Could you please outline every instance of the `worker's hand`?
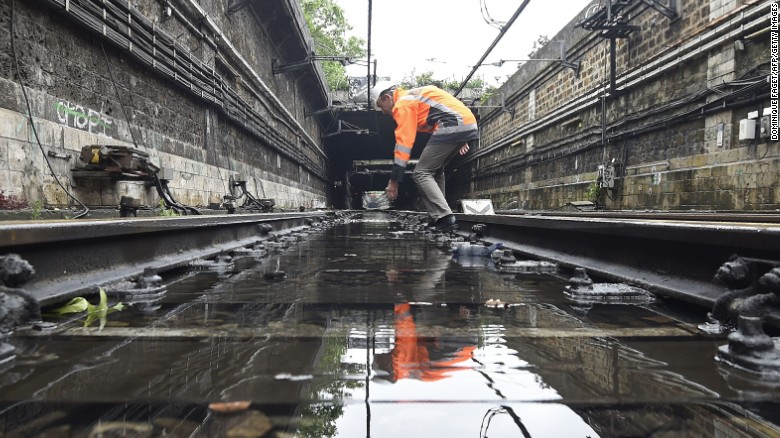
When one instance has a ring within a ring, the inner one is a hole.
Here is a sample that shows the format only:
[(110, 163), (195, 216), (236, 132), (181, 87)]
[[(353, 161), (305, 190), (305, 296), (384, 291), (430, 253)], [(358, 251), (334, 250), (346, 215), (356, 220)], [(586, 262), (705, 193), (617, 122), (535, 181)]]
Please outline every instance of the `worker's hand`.
[(388, 181), (388, 184), (385, 190), (388, 200), (393, 201), (398, 197), (398, 182), (392, 179)]
[(470, 149), (469, 145), (467, 144), (465, 144), (460, 148), (459, 153), (461, 156), (465, 155)]

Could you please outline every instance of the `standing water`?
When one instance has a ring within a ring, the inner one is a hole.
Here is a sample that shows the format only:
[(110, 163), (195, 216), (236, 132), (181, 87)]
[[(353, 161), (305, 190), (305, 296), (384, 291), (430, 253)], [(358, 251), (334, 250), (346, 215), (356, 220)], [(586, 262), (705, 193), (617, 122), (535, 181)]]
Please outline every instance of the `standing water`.
[(191, 269), (167, 274), (168, 293), (160, 308), (112, 313), (103, 329), (82, 326), (82, 321), (46, 318), (60, 325), (55, 331), (18, 333), (12, 340), (20, 353), (15, 362), (0, 373), (0, 436), (99, 437), (202, 437), (235, 436), (300, 437), (707, 437), (780, 436), (777, 386), (724, 366), (713, 359), (725, 337), (699, 334), (694, 320), (662, 303), (578, 303), (565, 296), (566, 276), (547, 273), (508, 274), (495, 269), (488, 256), (453, 260), (450, 249), (418, 233), (407, 232), (379, 211), (310, 235), (285, 249), (245, 252), (221, 263), (193, 263)]

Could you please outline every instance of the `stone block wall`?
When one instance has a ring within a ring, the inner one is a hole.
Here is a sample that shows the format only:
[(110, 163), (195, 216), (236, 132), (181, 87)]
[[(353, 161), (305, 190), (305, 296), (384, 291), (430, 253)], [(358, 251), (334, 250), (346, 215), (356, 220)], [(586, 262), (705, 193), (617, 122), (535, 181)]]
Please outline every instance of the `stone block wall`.
[[(639, 28), (626, 38), (616, 40), (615, 93), (611, 94), (609, 41), (576, 25), (588, 11), (583, 11), (542, 50), (538, 57), (556, 59), (561, 41), (565, 44), (567, 60), (579, 62), (579, 74), (557, 63), (527, 63), (499, 90), (509, 111), (494, 110), (480, 113), (481, 143), (475, 155), (454, 164), (460, 168), (448, 178), (448, 199), (490, 198), (498, 209), (559, 209), (569, 202), (588, 200), (588, 188), (599, 179), (599, 166), (614, 164), (617, 175), (615, 189), (602, 188), (597, 202), (611, 209), (703, 210), (750, 210), (773, 211), (779, 209), (780, 155), (777, 143), (765, 138), (739, 141), (739, 122), (753, 112), (769, 107), (769, 87), (766, 79), (769, 68), (769, 2), (747, 1), (681, 0), (677, 2), (678, 18), (671, 20), (655, 10), (632, 10), (631, 24)], [(501, 105), (500, 96), (495, 95), (487, 105)]]
[[(129, 47), (119, 47), (75, 22), (45, 0), (16, 1), (13, 16), (16, 57), (11, 45), (11, 1), (3, 1), (0, 6), (0, 191), (51, 207), (76, 206), (57, 183), (55, 177), (80, 201), (90, 206), (116, 206), (123, 195), (138, 196), (144, 205), (156, 207), (159, 199), (154, 188), (141, 181), (73, 177), (73, 170), (82, 166), (78, 158), (82, 146), (97, 144), (137, 147), (150, 155), (153, 164), (174, 170), (170, 189), (178, 202), (196, 207), (221, 202), (228, 189), (228, 178), (236, 172), (248, 177), (248, 190), (257, 197), (275, 198), (277, 206), (284, 208), (319, 207), (327, 205), (327, 162), (319, 140), (321, 128), (315, 118), (304, 117), (305, 107), (317, 105), (305, 96), (296, 77), (272, 74), (271, 60), (280, 56), (277, 47), (248, 10), (227, 16), (227, 2), (178, 0), (170, 3), (176, 12), (167, 18), (158, 0), (130, 1), (130, 7), (155, 27), (155, 32), (176, 38), (175, 50), (186, 51), (193, 71), (214, 71), (216, 93), (234, 93), (243, 107), (227, 107), (198, 93), (183, 80), (170, 79), (148, 65), (141, 63)], [(27, 115), (27, 106), (15, 69), (18, 62), (40, 143), (36, 140)], [(224, 33), (220, 38), (209, 32), (197, 10), (201, 7)], [(80, 6), (96, 7), (98, 2), (81, 2)], [(247, 111), (252, 111), (257, 117), (248, 120)], [(225, 50), (229, 43), (236, 51)]]

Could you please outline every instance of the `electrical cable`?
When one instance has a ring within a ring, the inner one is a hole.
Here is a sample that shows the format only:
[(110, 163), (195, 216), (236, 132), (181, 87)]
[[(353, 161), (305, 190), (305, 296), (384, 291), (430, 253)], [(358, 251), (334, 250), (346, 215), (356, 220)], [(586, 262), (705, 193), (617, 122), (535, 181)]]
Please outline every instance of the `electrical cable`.
[(601, 98), (602, 103), (601, 108), (601, 118), (602, 140), (602, 163), (604, 162), (606, 155), (607, 142), (606, 135), (606, 98), (608, 81), (607, 76), (607, 61), (608, 57), (606, 52), (607, 50), (605, 46), (604, 53), (604, 81), (603, 90)]
[[(107, 54), (102, 40), (100, 44), (109, 75), (111, 80), (125, 120), (128, 125), (128, 130), (130, 134), (134, 147), (138, 149), (139, 147), (132, 129), (127, 113), (125, 109), (125, 105), (122, 99), (108, 59)], [(131, 104), (135, 106), (132, 100), (132, 93), (130, 93)]]
[(492, 18), (489, 12), (487, 7), (486, 0), (480, 0), (480, 11), (482, 15), (483, 20), (489, 25), (498, 29), (501, 30), (506, 23), (507, 22), (501, 22)]
[[(219, 178), (223, 183), (225, 187), (226, 192), (230, 190), (230, 185), (229, 181), (224, 178), (221, 174), (220, 168), (219, 166), (217, 152), (216, 148), (216, 144), (214, 144), (213, 152), (214, 154), (214, 166), (218, 173)], [(227, 158), (228, 165), (228, 169), (232, 174), (232, 166), (229, 155)], [(229, 177), (230, 179), (230, 174)]]
[[(769, 85), (761, 76), (746, 80), (744, 76), (735, 82), (748, 85), (721, 96), (710, 102), (705, 102), (687, 110), (649, 123), (643, 124), (641, 128), (632, 130), (624, 128), (620, 131), (615, 131), (616, 128), (622, 127), (628, 123), (666, 113), (671, 109), (678, 108), (684, 105), (693, 103), (706, 97), (712, 90), (704, 90), (693, 93), (669, 104), (653, 108), (635, 116), (625, 117), (606, 127), (613, 132), (602, 141), (616, 140), (627, 135), (634, 136), (667, 127), (671, 123), (678, 123), (699, 118), (705, 113), (721, 109), (729, 102), (731, 107), (740, 103), (734, 100), (742, 95), (752, 96), (753, 101), (760, 99), (763, 95), (756, 96), (754, 92)], [(519, 165), (528, 165), (544, 161), (548, 159), (560, 157), (560, 154), (550, 157), (548, 153), (547, 157), (517, 157), (509, 162), (504, 161), (483, 170), (475, 176), (481, 178), (492, 176), (496, 173), (496, 167), (506, 170), (513, 170), (512, 164), (519, 161)], [(601, 144), (598, 140), (561, 153), (565, 155), (579, 152)], [(723, 83), (714, 88), (730, 88), (734, 83)], [(627, 152), (624, 151), (623, 162), (627, 162)], [(594, 132), (589, 136), (595, 136)]]
[[(606, 155), (608, 142), (606, 134), (606, 107), (607, 89), (609, 81), (607, 76), (608, 64), (607, 48), (605, 45), (604, 52), (604, 61), (603, 66), (604, 82), (601, 99), (601, 123), (602, 145), (602, 151), (601, 164), (603, 167), (606, 163)], [(604, 180), (600, 174), (596, 179), (596, 183), (598, 188), (595, 204), (596, 208), (598, 207), (598, 193), (602, 192), (601, 182), (599, 182)], [(612, 200), (608, 190), (604, 191), (611, 200)], [(598, 4), (601, 5), (601, 0)]]
[[(104, 0), (98, 9), (93, 2), (72, 0), (63, 13), (94, 33), (99, 38), (110, 41), (123, 50), (131, 45), (133, 50), (125, 53), (147, 67), (174, 81), (186, 91), (209, 103), (215, 103), (219, 112), (253, 135), (268, 140), (272, 148), (289, 157), (300, 159), (299, 154), (295, 144), (283, 136), (280, 130), (273, 126), (256, 110), (231, 89), (225, 87), (223, 78), (216, 74), (213, 67), (205, 64), (192, 55), (188, 47), (182, 46), (171, 36), (161, 31), (151, 22), (127, 4), (116, 0)], [(206, 42), (217, 51), (217, 45), (176, 9), (172, 7), (173, 15), (196, 36)], [(243, 88), (257, 98), (257, 102), (269, 111), (272, 118), (292, 130), (296, 129), (289, 120), (277, 117), (270, 104), (248, 84)], [(313, 174), (323, 180), (328, 180), (326, 172), (307, 156), (302, 156), (303, 167), (312, 170)], [(65, 3), (60, 0), (43, 0), (60, 10)], [(266, 98), (276, 99), (270, 90), (264, 89)]]
[[(152, 180), (161, 198), (166, 205), (177, 212), (187, 215), (189, 211), (194, 214), (201, 215), (194, 207), (184, 205), (176, 201), (168, 188), (167, 183), (163, 183), (155, 172), (152, 176)], [(101, 41), (100, 45), (109, 74), (111, 80), (124, 117), (128, 127), (133, 144), (136, 149), (140, 149), (133, 132), (131, 123), (129, 118), (116, 81), (113, 74), (103, 42)], [(135, 108), (135, 104), (132, 97), (132, 93), (130, 93), (130, 102)]]
[[(750, 69), (737, 80), (719, 84), (713, 87), (706, 88), (660, 106), (656, 107), (624, 117), (613, 123), (613, 128), (629, 122), (637, 121), (644, 118), (671, 110), (693, 102), (706, 96), (710, 93), (715, 93), (719, 95), (719, 99), (713, 102), (722, 101), (735, 94), (745, 93), (745, 89), (740, 89), (733, 92), (722, 92), (720, 90), (736, 86), (754, 86), (757, 84), (765, 82), (765, 74), (758, 68), (765, 63), (761, 62)], [(709, 102), (706, 106), (713, 103)], [(754, 74), (748, 77), (752, 73)]]
[(42, 145), (34, 123), (31, 107), (26, 91), (18, 62), (18, 58), (15, 41), (15, 0), (12, 0), (11, 6), (10, 29), (11, 46), (13, 55), (16, 72), (26, 105), (29, 119), (36, 141), (46, 163), (54, 178), (57, 183), (68, 196), (71, 199), (80, 205), (84, 210), (80, 213), (71, 219), (78, 219), (85, 216), (90, 212), (89, 208), (68, 191), (60, 181), (53, 168)]

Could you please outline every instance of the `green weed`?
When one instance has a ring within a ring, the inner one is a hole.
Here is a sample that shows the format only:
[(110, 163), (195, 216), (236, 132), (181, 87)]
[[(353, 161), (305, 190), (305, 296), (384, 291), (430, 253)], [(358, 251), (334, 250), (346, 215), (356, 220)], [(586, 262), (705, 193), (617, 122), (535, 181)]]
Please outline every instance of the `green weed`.
[(160, 199), (158, 203), (158, 216), (168, 217), (173, 216), (179, 216), (180, 214), (174, 210), (166, 207), (165, 203), (163, 199)]
[(51, 312), (58, 315), (74, 313), (86, 312), (86, 318), (84, 322), (84, 327), (90, 326), (94, 321), (99, 320), (100, 322), (99, 330), (103, 329), (107, 320), (107, 315), (124, 309), (124, 304), (120, 303), (113, 306), (109, 307), (106, 293), (104, 289), (100, 287), (99, 292), (100, 297), (98, 305), (92, 305), (85, 297), (77, 297), (70, 300), (69, 302)]
[(41, 200), (35, 200), (31, 208), (31, 218), (32, 220), (36, 220), (40, 219), (42, 215), (43, 203)]
[(593, 202), (594, 204), (598, 204), (598, 200), (601, 190), (597, 181), (594, 181), (590, 183), (585, 192), (586, 200)]

